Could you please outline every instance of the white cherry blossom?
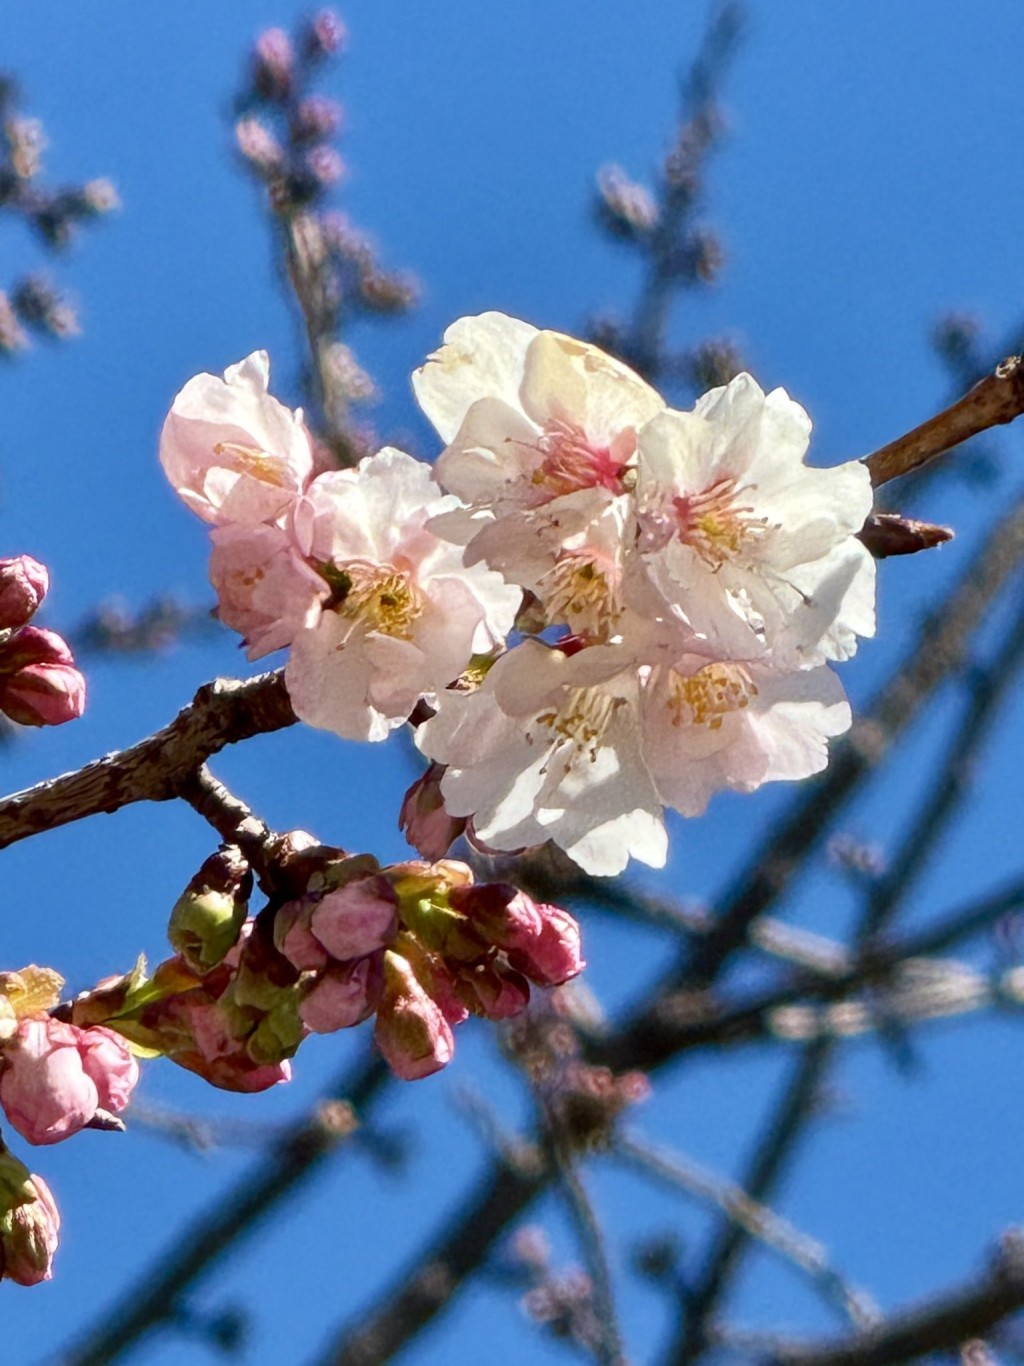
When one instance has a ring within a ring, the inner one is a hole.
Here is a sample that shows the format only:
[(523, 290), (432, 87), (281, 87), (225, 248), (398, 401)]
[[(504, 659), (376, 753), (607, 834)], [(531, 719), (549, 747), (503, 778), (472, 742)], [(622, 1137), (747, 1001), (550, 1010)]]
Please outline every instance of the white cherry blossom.
[(874, 633), (874, 561), (856, 536), (872, 508), (869, 472), (860, 461), (825, 469), (803, 465), (811, 426), (805, 411), (780, 388), (766, 395), (748, 374), (702, 396), (692, 412), (664, 411), (642, 428), (637, 452), (636, 499), (639, 555), (668, 615), (677, 617), (721, 650), (723, 657), (743, 658), (770, 654), (776, 664), (805, 668), (850, 656), (856, 648), (856, 637)]
[(442, 495), (427, 465), (388, 447), (353, 469), (319, 475), (295, 509), (292, 528), (299, 550), (335, 589), (315, 625), (296, 634), (286, 669), (286, 683), (296, 713), (308, 723), (349, 738), (379, 740), (405, 721), (421, 698), (431, 698), (463, 673), (473, 655), (487, 653), (502, 643), (511, 628), (523, 594), (484, 566), (464, 567), (461, 549), (439, 539), (426, 525), (432, 517), (458, 504), (454, 497)]
[(597, 645), (570, 655), (528, 639), (499, 659), (475, 692), (449, 691), (437, 697), (438, 713), (417, 730), (417, 743), (426, 754), (449, 767), (440, 783), (447, 811), (454, 816), (472, 816), (475, 835), (492, 850), (514, 850), (552, 840), (587, 872), (604, 876), (621, 872), (631, 856), (655, 867), (663, 867), (668, 850), (660, 800), (643, 757), (640, 727), (640, 680), (633, 656), (618, 645)]

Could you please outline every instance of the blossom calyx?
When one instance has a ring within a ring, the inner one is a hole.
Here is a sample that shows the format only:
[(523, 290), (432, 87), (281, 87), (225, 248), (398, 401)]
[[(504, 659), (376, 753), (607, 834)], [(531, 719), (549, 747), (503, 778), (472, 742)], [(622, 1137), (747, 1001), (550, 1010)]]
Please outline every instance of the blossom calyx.
[(253, 884), (252, 872), (240, 849), (233, 845), (225, 845), (205, 861), (173, 908), (168, 929), (169, 942), (191, 968), (203, 975), (217, 966), (237, 942), (247, 914), (248, 900)]

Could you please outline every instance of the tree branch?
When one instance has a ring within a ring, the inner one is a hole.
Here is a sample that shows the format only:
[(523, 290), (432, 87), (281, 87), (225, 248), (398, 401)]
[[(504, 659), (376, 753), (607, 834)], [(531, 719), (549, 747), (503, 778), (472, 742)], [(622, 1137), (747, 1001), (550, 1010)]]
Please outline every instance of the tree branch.
[(95, 814), (110, 813), (138, 801), (165, 801), (179, 796), (182, 787), (208, 759), (229, 744), (291, 726), (297, 721), (285, 688), (282, 670), (246, 680), (218, 679), (199, 688), (193, 701), (167, 726), (133, 746), (108, 754), (84, 767), (0, 799), (0, 848), (37, 834)]
[(771, 1366), (894, 1366), (938, 1351), (953, 1351), (970, 1339), (986, 1335), (1007, 1316), (1024, 1307), (1024, 1241), (1018, 1231), (1011, 1231), (1004, 1236), (988, 1271), (974, 1283), (894, 1315), (875, 1326), (844, 1339), (796, 1345), (778, 1350), (771, 1359)]
[(985, 430), (1014, 420), (1024, 412), (1024, 365), (1020, 356), (1010, 356), (999, 364), (992, 373), (977, 383), (958, 401), (901, 437), (877, 450), (865, 459), (873, 485), (877, 487), (913, 471), (940, 455)]
[[(255, 1172), (244, 1174), (227, 1195), (190, 1223), (187, 1237), (145, 1270), (136, 1284), (117, 1302), (116, 1313), (105, 1312), (95, 1328), (58, 1356), (63, 1366), (109, 1366), (157, 1325), (172, 1323), (186, 1303), (187, 1291), (228, 1247), (253, 1231), (257, 1225), (268, 1218), (282, 1197), (308, 1181), (353, 1131), (352, 1112), (357, 1116), (368, 1110), (389, 1078), (389, 1070), (381, 1058), (373, 1054), (332, 1088), (332, 1099), (298, 1121), (268, 1153)], [(338, 1117), (335, 1113), (339, 1101), (345, 1104), (346, 1115)]]

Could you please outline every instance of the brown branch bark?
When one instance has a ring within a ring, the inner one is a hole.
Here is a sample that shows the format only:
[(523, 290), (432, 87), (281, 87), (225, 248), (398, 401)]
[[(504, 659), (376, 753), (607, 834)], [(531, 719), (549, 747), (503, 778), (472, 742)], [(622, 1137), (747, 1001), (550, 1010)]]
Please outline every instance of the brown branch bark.
[(989, 1269), (975, 1282), (892, 1316), (877, 1325), (843, 1339), (795, 1345), (776, 1351), (770, 1366), (894, 1366), (940, 1351), (953, 1351), (972, 1338), (983, 1337), (1009, 1315), (1024, 1308), (1024, 1241), (1018, 1231), (1005, 1235)]
[(0, 848), (50, 829), (99, 813), (110, 813), (137, 801), (166, 801), (179, 795), (181, 785), (211, 757), (229, 744), (292, 725), (297, 722), (284, 685), (283, 670), (242, 681), (218, 679), (199, 688), (193, 701), (167, 726), (131, 747), (105, 755), (79, 770), (48, 780), (0, 800)]
[(1009, 423), (1024, 413), (1024, 364), (1021, 356), (1010, 356), (999, 364), (992, 373), (977, 383), (958, 401), (901, 437), (875, 451), (865, 460), (875, 487), (907, 474), (963, 442), (994, 426)]

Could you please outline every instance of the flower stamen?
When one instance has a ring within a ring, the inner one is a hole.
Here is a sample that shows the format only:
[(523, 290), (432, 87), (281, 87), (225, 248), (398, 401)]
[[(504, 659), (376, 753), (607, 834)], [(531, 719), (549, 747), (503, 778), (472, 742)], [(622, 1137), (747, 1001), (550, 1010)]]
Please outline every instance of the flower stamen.
[(706, 666), (691, 676), (683, 677), (673, 671), (668, 704), (674, 726), (689, 724), (706, 726), (711, 730), (720, 730), (726, 715), (746, 708), (759, 691), (743, 666), (717, 663)]

